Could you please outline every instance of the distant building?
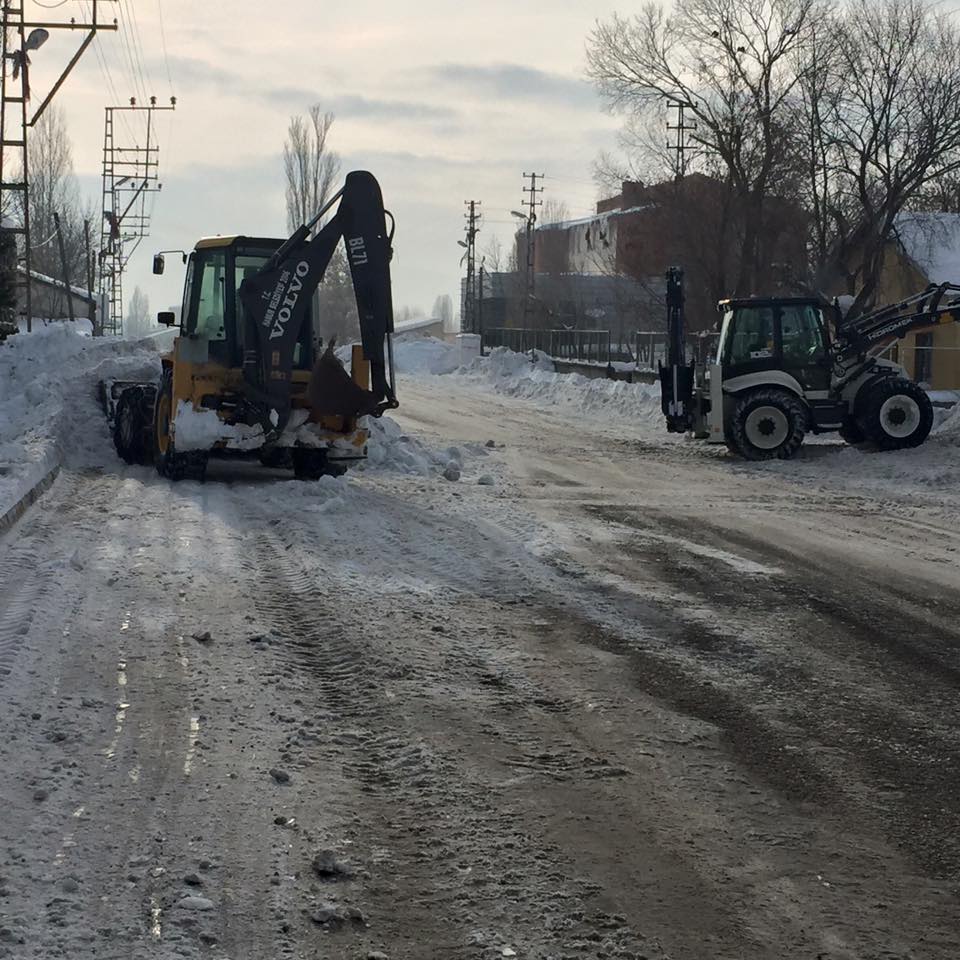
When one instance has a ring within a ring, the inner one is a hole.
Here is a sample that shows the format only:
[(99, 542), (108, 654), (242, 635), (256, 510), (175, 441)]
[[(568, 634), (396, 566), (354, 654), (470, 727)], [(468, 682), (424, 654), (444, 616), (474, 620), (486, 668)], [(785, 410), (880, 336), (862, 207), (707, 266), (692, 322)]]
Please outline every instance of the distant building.
[[(923, 290), (927, 285), (947, 282), (960, 284), (960, 213), (901, 213), (896, 224), (897, 237), (889, 244), (885, 253), (876, 300), (878, 305), (895, 302)], [(960, 390), (960, 324), (954, 322), (909, 333), (897, 346), (897, 359), (915, 380), (935, 390)]]
[[(65, 288), (62, 281), (31, 270), (31, 307), (34, 318), (55, 319), (66, 319), (70, 317), (70, 309)], [(74, 317), (86, 318), (94, 322), (96, 310), (96, 296), (83, 288), (71, 285), (71, 291)], [(18, 266), (18, 272), (21, 276), (21, 283), (18, 290), (17, 316), (26, 315), (25, 288), (22, 282), (24, 267)]]
[(418, 319), (396, 324), (394, 333), (398, 336), (403, 335), (409, 338), (419, 338), (434, 337), (442, 339), (445, 334), (443, 318), (420, 318)]
[[(738, 272), (742, 223), (726, 183), (696, 172), (681, 179), (647, 186), (636, 182), (623, 182), (620, 195), (598, 202), (596, 214), (576, 220), (541, 225), (536, 231), (535, 265), (538, 274), (558, 275), (623, 276), (649, 287), (651, 277), (660, 285), (667, 268), (675, 265), (684, 268), (688, 321), (693, 329), (709, 329), (714, 323), (716, 301), (732, 293)], [(760, 241), (763, 264), (762, 289), (750, 293), (796, 292), (806, 274), (806, 215), (797, 205), (772, 196), (766, 200)], [(526, 234), (518, 234), (518, 263), (526, 263)]]
[(512, 272), (484, 272), (481, 293), (477, 306), (477, 319), (484, 330), (508, 327), (522, 327), (528, 319), (531, 326), (541, 329), (610, 330), (615, 346), (629, 347), (637, 330), (663, 327), (663, 278), (655, 277), (645, 284), (624, 276), (583, 273), (538, 274), (535, 279), (534, 299), (529, 311), (525, 311), (526, 290), (524, 274)]

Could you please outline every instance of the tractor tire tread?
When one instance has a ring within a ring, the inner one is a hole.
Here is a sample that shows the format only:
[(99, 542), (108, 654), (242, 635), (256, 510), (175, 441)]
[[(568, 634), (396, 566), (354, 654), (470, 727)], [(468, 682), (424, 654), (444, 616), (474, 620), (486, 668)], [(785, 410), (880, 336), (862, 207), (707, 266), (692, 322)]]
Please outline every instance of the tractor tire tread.
[[(731, 416), (726, 438), (728, 448), (745, 459), (755, 461), (791, 459), (801, 447), (808, 427), (809, 415), (803, 400), (791, 392), (773, 387), (761, 387), (749, 391), (738, 400)], [(790, 430), (785, 441), (778, 446), (769, 450), (762, 449), (751, 443), (746, 434), (746, 419), (751, 409), (759, 404), (779, 407), (787, 416), (790, 423)]]
[[(927, 439), (934, 422), (933, 405), (927, 393), (914, 381), (900, 377), (887, 377), (874, 384), (860, 406), (861, 412), (857, 422), (867, 440), (878, 449), (887, 451), (918, 447)], [(919, 405), (921, 421), (917, 430), (911, 436), (900, 438), (892, 437), (885, 432), (880, 421), (880, 411), (884, 403), (898, 393), (908, 395)]]

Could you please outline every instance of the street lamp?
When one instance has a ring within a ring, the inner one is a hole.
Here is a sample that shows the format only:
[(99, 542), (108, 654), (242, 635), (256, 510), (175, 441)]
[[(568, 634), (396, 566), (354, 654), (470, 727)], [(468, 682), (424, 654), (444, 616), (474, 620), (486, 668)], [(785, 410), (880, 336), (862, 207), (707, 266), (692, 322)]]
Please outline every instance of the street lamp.
[(36, 28), (30, 32), (25, 41), (24, 46), (24, 50), (37, 50), (46, 42), (49, 37), (49, 33), (46, 29), (40, 28)]

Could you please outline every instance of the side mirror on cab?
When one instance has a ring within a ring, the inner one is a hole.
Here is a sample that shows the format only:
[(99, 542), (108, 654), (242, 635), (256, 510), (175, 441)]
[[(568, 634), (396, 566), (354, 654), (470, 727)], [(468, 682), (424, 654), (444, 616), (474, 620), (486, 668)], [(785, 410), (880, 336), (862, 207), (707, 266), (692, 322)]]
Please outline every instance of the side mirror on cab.
[(163, 254), (159, 253), (153, 257), (153, 274), (157, 275), (161, 275), (164, 273), (165, 263), (165, 259)]
[(170, 327), (174, 326), (176, 323), (176, 317), (174, 311), (162, 311), (164, 312), (159, 312), (157, 318), (158, 324)]

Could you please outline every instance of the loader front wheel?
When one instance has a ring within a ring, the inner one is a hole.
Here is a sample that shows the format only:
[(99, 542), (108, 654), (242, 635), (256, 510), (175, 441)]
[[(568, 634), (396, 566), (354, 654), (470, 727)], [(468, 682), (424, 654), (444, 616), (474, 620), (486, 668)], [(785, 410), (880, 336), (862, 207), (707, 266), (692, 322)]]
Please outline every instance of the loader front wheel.
[(171, 428), (173, 419), (173, 399), (172, 378), (169, 374), (165, 374), (157, 394), (154, 416), (154, 459), (157, 471), (162, 476), (174, 482), (186, 479), (204, 481), (208, 457), (205, 451), (182, 453), (177, 452)]
[(114, 420), (113, 439), (118, 454), (126, 463), (142, 465), (150, 463), (152, 459), (152, 446), (150, 434), (152, 419), (144, 389), (140, 387), (130, 387), (122, 393), (118, 401)]
[(300, 448), (295, 448), (291, 452), (295, 478), (301, 480), (314, 481), (325, 475), (339, 476), (345, 473), (345, 468), (336, 464), (331, 464), (328, 459), (328, 455), (326, 449)]
[(864, 400), (862, 413), (859, 422), (867, 439), (881, 450), (892, 450), (916, 447), (925, 441), (931, 430), (934, 418), (932, 403), (924, 390), (912, 381), (897, 377), (889, 377), (874, 385)]
[(783, 390), (772, 388), (761, 388), (747, 393), (737, 402), (729, 422), (728, 446), (748, 460), (757, 461), (776, 459), (788, 459), (794, 456), (802, 444), (808, 424), (807, 410), (800, 398)]

